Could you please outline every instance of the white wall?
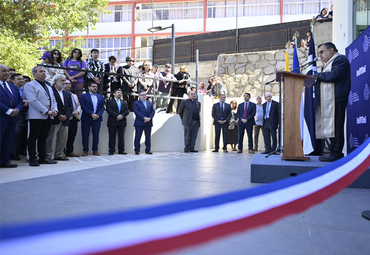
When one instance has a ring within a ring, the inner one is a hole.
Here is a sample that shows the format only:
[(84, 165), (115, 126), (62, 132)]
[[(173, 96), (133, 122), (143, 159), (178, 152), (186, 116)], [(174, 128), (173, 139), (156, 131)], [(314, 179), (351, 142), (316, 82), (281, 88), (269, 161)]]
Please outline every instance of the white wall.
[[(275, 15), (277, 16), (263, 16), (243, 17), (239, 17), (238, 20), (238, 28), (252, 27), (256, 26), (260, 26), (273, 24), (280, 23), (280, 16)], [(230, 18), (217, 18), (207, 19), (206, 28), (207, 31), (220, 31), (224, 30), (235, 29), (236, 27), (236, 19), (237, 18), (234, 17)]]
[[(104, 35), (116, 35), (127, 34), (131, 34), (132, 28), (131, 30), (132, 24), (132, 22), (106, 22), (102, 23), (97, 23), (94, 30), (90, 28), (89, 31), (89, 35), (98, 35), (104, 37)], [(73, 36), (87, 35), (87, 31), (85, 30), (86, 31), (76, 32), (68, 35)]]
[[(152, 26), (152, 21), (139, 21), (135, 22), (135, 33), (138, 34), (143, 33), (147, 34), (151, 32), (148, 31), (149, 28), (159, 26), (166, 27), (170, 27), (173, 23), (175, 26), (175, 33), (186, 32), (202, 32), (203, 30), (203, 19), (187, 19), (185, 20), (155, 20)], [(166, 33), (171, 33), (171, 28), (159, 32)]]
[(348, 45), (352, 43), (353, 39), (353, 1), (349, 0), (334, 0), (333, 7), (333, 13), (334, 13), (333, 17), (332, 36), (333, 42), (336, 46), (340, 54), (345, 54), (345, 49)]
[[(152, 152), (167, 152), (171, 151), (176, 152), (182, 152), (184, 148), (184, 133), (180, 118), (178, 114), (168, 114), (156, 113), (153, 119), (152, 136)], [(219, 102), (216, 100), (213, 101), (209, 96), (203, 95), (199, 95), (199, 100), (201, 103), (201, 127), (198, 133), (195, 149), (201, 151), (215, 148), (214, 147), (214, 132), (213, 119), (211, 115), (212, 107), (213, 103)], [(133, 126), (135, 114), (131, 112), (127, 117), (127, 124), (125, 136), (125, 151), (129, 153), (134, 153), (134, 128)], [(102, 154), (108, 154), (108, 129), (106, 125), (108, 117), (108, 113), (104, 112), (100, 131), (98, 151)], [(80, 123), (74, 145), (74, 153), (81, 154), (83, 150), (82, 143), (81, 128)], [(264, 150), (263, 136), (260, 132), (259, 143), (259, 150)], [(227, 98), (228, 104), (231, 100), (235, 100), (239, 103), (243, 102), (243, 98)], [(141, 140), (141, 152), (145, 152), (144, 137), (144, 133)], [(248, 139), (245, 133), (244, 140), (244, 151), (247, 150)], [(89, 152), (91, 155), (92, 139), (92, 134), (90, 134)], [(220, 146), (222, 146), (222, 135), (220, 141)], [(255, 97), (250, 100), (256, 102)]]

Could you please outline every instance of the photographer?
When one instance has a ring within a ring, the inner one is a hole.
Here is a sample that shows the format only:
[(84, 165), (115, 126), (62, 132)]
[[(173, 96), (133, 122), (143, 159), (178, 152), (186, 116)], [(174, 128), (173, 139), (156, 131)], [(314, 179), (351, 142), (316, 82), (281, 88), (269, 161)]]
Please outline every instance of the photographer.
[[(171, 92), (171, 96), (182, 97), (187, 93), (187, 89), (190, 85), (191, 79), (190, 81), (190, 76), (186, 67), (187, 66), (181, 66), (179, 72), (175, 75), (176, 79), (180, 82), (176, 83), (173, 83), (172, 89)], [(168, 113), (172, 113), (173, 103), (175, 99), (171, 99), (166, 112)], [(176, 112), (178, 112), (179, 107), (182, 101), (183, 100), (178, 99), (177, 104), (177, 108)]]

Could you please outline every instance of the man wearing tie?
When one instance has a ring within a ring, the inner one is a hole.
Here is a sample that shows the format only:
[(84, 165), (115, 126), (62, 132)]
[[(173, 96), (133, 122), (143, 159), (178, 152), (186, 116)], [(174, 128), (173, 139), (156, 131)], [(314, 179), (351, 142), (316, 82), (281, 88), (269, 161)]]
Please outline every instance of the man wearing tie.
[(27, 123), (26, 117), (28, 109), (28, 101), (25, 99), (23, 90), (24, 88), (24, 83), (25, 85), (24, 79), (22, 75), (18, 73), (13, 73), (15, 74), (12, 74), (10, 79), (12, 83), (18, 87), (20, 95), (23, 100), (24, 104), (22, 109), (17, 116), (17, 120), (15, 134), (14, 143), (12, 151), (11, 159), (18, 160), (20, 160), (20, 156), (22, 144), (26, 143), (27, 137), (27, 127), (28, 121)]
[(144, 130), (145, 136), (145, 144), (146, 148), (145, 150), (146, 154), (152, 154), (151, 149), (151, 129), (153, 125), (152, 123), (152, 119), (155, 113), (154, 108), (152, 102), (147, 100), (146, 92), (142, 91), (139, 95), (139, 100), (134, 102), (133, 107), (134, 112), (136, 116), (134, 124), (135, 130), (134, 148), (136, 156), (140, 154), (140, 139)]
[(113, 91), (114, 98), (106, 101), (106, 110), (109, 116), (108, 119), (107, 124), (109, 135), (109, 155), (114, 155), (116, 142), (116, 133), (118, 133), (118, 154), (128, 154), (124, 150), (124, 136), (127, 123), (126, 117), (129, 113), (128, 107), (126, 102), (121, 99), (122, 93), (121, 89), (117, 89)]
[(223, 152), (227, 153), (227, 140), (229, 121), (231, 117), (231, 108), (229, 104), (225, 103), (226, 97), (225, 95), (220, 95), (219, 99), (219, 103), (215, 103), (213, 106), (212, 111), (212, 116), (214, 120), (213, 126), (214, 124), (215, 128), (215, 148), (212, 152), (218, 152), (219, 150), (219, 143), (221, 131), (222, 129), (223, 141)]
[(248, 93), (244, 93), (244, 103), (239, 104), (237, 112), (238, 119), (239, 119), (238, 123), (239, 129), (238, 150), (237, 154), (238, 153), (242, 153), (243, 151), (243, 146), (244, 130), (248, 131), (247, 132), (248, 138), (248, 152), (252, 154), (254, 154), (253, 145), (253, 125), (255, 125), (255, 119), (254, 119), (256, 112), (256, 106), (253, 102), (249, 102), (250, 98), (250, 94)]
[(93, 155), (98, 156), (100, 155), (98, 151), (99, 135), (100, 128), (102, 120), (102, 116), (104, 111), (104, 99), (102, 95), (98, 94), (97, 95), (98, 85), (93, 82), (88, 85), (89, 92), (81, 95), (81, 102), (80, 100), (82, 111), (83, 109), (81, 120), (82, 141), (83, 145), (83, 152), (82, 156), (87, 156), (89, 149), (89, 139), (90, 129), (92, 129), (93, 139), (93, 143), (92, 147)]
[(23, 102), (19, 92), (19, 89), (14, 85), (7, 82), (7, 79), (9, 79), (9, 69), (4, 65), (0, 65), (0, 99), (1, 113), (0, 117), (1, 125), (0, 150), (1, 164), (1, 168), (14, 168), (18, 166), (17, 164), (11, 164), (9, 160), (10, 160), (11, 153), (13, 146), (18, 113), (22, 110), (23, 106)]
[[(263, 133), (265, 142), (266, 150), (267, 151), (260, 153), (263, 154), (268, 154), (271, 152), (275, 151), (277, 147), (277, 133), (276, 131), (278, 127), (279, 119), (278, 108), (279, 110), (279, 103), (273, 100), (272, 101), (272, 97), (271, 93), (267, 92), (265, 95), (266, 102), (263, 105), (264, 118), (263, 123)], [(272, 140), (272, 147), (271, 144), (271, 138)]]

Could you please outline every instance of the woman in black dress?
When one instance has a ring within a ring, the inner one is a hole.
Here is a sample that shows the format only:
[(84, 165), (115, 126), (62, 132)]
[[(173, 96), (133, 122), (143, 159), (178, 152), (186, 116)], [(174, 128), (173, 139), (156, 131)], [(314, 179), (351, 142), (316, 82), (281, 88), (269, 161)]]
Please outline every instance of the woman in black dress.
[(237, 113), (237, 102), (234, 100), (233, 99), (230, 103), (230, 104), (232, 111), (232, 117), (230, 118), (228, 132), (228, 139), (227, 144), (230, 144), (232, 148), (232, 151), (237, 151), (238, 137), (238, 131), (237, 120), (238, 122)]

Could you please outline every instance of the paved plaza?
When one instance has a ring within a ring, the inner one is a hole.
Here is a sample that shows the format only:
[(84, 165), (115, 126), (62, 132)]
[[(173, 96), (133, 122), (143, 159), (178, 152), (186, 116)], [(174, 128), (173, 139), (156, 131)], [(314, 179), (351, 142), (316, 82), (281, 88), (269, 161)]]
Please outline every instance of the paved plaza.
[[(193, 199), (259, 186), (250, 182), (250, 165), (254, 156), (245, 152), (241, 155), (234, 152), (227, 153), (206, 151), (197, 153), (182, 153), (178, 152), (158, 153), (151, 155), (130, 153), (126, 155), (107, 155), (72, 158), (67, 162), (61, 162), (51, 166), (29, 167), (25, 160), (19, 162), (19, 167), (15, 169), (0, 169), (0, 225), (4, 226), (58, 218), (64, 218), (147, 207), (177, 201)], [(370, 222), (361, 216), (362, 211), (370, 209), (370, 189), (359, 189), (347, 188), (332, 198), (300, 214), (285, 218), (273, 224), (250, 231), (241, 233), (198, 246), (179, 249), (165, 254), (195, 255), (252, 254), (338, 254), (368, 255), (370, 250)]]

